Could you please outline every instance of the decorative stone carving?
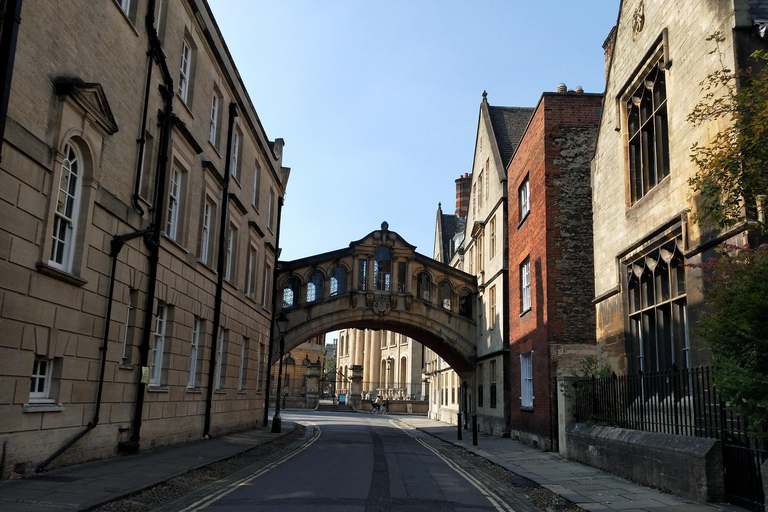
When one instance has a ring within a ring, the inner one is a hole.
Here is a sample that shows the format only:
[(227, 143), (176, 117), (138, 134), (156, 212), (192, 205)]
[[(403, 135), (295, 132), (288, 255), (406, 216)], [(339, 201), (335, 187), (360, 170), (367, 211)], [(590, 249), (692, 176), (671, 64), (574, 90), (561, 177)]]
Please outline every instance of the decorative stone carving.
[(371, 308), (373, 307), (374, 301), (374, 293), (372, 292), (367, 292), (366, 295), (366, 307)]
[(633, 34), (636, 35), (643, 31), (645, 19), (644, 12), (644, 2), (641, 1), (637, 8), (634, 11), (632, 16), (633, 26)]
[(413, 296), (409, 294), (405, 296), (405, 307), (406, 311), (410, 311), (411, 309), (411, 305), (413, 300)]
[(397, 309), (398, 296), (393, 294), (393, 295), (390, 296), (391, 308), (392, 309)]
[(356, 308), (357, 306), (358, 295), (357, 292), (352, 291), (349, 295), (350, 301), (350, 308)]
[(373, 310), (377, 315), (382, 316), (386, 315), (390, 312), (391, 308), (390, 298), (383, 296), (376, 299), (373, 305)]

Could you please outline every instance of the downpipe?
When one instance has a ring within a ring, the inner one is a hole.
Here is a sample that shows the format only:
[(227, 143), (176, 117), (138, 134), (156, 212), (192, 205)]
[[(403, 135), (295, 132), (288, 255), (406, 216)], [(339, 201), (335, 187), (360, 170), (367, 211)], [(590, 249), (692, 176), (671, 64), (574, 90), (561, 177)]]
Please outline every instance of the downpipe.
[[(275, 312), (277, 301), (277, 289), (278, 263), (280, 251), (280, 245), (279, 245), (281, 226), (281, 217), (284, 200), (282, 194), (278, 199), (277, 223), (275, 243), (275, 254), (272, 281), (272, 303), (271, 308), (272, 318), (270, 324), (267, 366), (265, 398), (265, 404), (263, 416), (263, 425), (266, 426), (268, 422), (271, 382), (271, 374), (273, 351), (273, 341), (275, 326)], [(276, 393), (276, 400), (279, 398)], [(279, 391), (279, 382), (277, 388)]]

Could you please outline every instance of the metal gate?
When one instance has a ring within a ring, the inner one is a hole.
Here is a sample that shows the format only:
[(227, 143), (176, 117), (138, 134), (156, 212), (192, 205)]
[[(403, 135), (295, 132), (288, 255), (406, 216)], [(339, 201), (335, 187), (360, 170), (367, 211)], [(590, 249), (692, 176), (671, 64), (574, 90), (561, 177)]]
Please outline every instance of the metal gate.
[(763, 512), (765, 500), (761, 471), (761, 466), (768, 458), (768, 439), (748, 435), (748, 426), (746, 421), (739, 418), (730, 413), (724, 413), (723, 418), (723, 436), (722, 440), (725, 494), (726, 501), (754, 511)]

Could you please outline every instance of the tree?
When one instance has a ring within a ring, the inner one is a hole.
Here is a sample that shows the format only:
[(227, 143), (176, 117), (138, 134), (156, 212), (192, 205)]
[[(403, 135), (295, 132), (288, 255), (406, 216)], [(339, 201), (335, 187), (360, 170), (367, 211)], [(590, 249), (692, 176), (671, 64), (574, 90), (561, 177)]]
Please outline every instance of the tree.
[(723, 255), (707, 264), (712, 271), (705, 278), (708, 285), (704, 290), (708, 311), (703, 313), (700, 319), (699, 333), (707, 342), (712, 354), (712, 362), (718, 368), (715, 372), (715, 383), (721, 395), (730, 407), (747, 419), (757, 431), (768, 434), (768, 320), (768, 243), (755, 250), (726, 246), (723, 251)]
[[(733, 71), (725, 67), (711, 74), (700, 84), (705, 95), (688, 117), (689, 121), (698, 124), (709, 121), (727, 120), (731, 122), (730, 126), (720, 131), (705, 145), (693, 144), (691, 158), (698, 167), (697, 173), (689, 179), (689, 184), (701, 200), (699, 211), (694, 213), (693, 220), (719, 229), (731, 227), (745, 218), (757, 219), (757, 199), (768, 194), (768, 67), (768, 53), (760, 50), (752, 54), (753, 66), (741, 71)], [(706, 39), (716, 43), (716, 47), (711, 53), (718, 52), (723, 63), (723, 50), (720, 45), (726, 39), (718, 32)], [(759, 223), (763, 233), (767, 231), (765, 221)]]

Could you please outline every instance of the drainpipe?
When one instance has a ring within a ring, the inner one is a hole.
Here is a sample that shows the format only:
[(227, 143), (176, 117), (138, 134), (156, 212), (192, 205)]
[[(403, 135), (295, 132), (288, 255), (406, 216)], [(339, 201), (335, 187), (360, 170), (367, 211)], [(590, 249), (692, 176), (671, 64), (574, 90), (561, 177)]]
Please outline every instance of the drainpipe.
[(211, 349), (209, 361), (208, 380), (203, 437), (209, 437), (210, 430), (213, 389), (216, 370), (216, 361), (218, 346), (223, 288), (227, 242), (229, 201), (229, 189), (231, 170), (231, 159), (235, 119), (238, 115), (238, 108), (236, 103), (232, 102), (229, 107), (229, 116), (223, 188), (220, 215), (217, 267), (217, 282), (215, 294)]
[(2, 17), (2, 31), (0, 35), (0, 69), (2, 69), (4, 79), (0, 87), (0, 160), (1, 158), (1, 151), (4, 138), (4, 131), (6, 120), (10, 91), (12, 83), (12, 77), (20, 18), (22, 0), (6, 0), (4, 12), (0, 13)]
[[(282, 195), (278, 197), (277, 224), (275, 242), (275, 254), (272, 281), (272, 319), (270, 324), (268, 356), (267, 365), (265, 406), (263, 417), (263, 424), (265, 427), (268, 423), (269, 404), (270, 396), (272, 357), (273, 355), (273, 346), (272, 342), (274, 334), (275, 322), (274, 323), (277, 298), (277, 292), (278, 262), (280, 250), (279, 239), (280, 241), (281, 219), (281, 215), (284, 199)], [(276, 400), (280, 398), (276, 393)], [(280, 386), (278, 382), (278, 391)]]
[(134, 190), (132, 198), (132, 203), (134, 208), (140, 216), (144, 216), (144, 211), (139, 202), (140, 184), (144, 164), (146, 141), (146, 130), (153, 65), (159, 50), (159, 42), (154, 25), (154, 20), (155, 0), (149, 0), (145, 22), (146, 29), (149, 36), (149, 47), (147, 53), (147, 67), (145, 83), (144, 101), (141, 126), (140, 137), (137, 141), (139, 145), (139, 150), (137, 168), (134, 183)]
[(145, 235), (148, 230), (144, 230), (125, 235), (119, 235), (114, 237), (111, 242), (111, 268), (105, 324), (101, 349), (101, 363), (97, 395), (94, 414), (92, 421), (87, 424), (86, 428), (36, 467), (35, 472), (38, 473), (42, 472), (45, 468), (51, 462), (97, 426), (99, 422), (99, 416), (102, 397), (107, 352), (109, 340), (109, 333), (111, 322), (111, 316), (114, 293), (114, 288), (117, 258), (126, 241)]

